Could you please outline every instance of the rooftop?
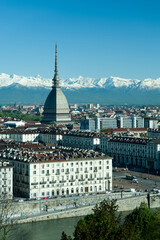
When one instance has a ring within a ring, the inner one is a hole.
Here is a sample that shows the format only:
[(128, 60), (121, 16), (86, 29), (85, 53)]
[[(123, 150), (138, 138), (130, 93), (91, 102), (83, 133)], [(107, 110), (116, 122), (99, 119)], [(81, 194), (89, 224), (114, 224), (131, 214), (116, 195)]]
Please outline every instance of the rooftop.
[(3, 158), (8, 159), (12, 159), (16, 161), (21, 161), (30, 163), (53, 162), (77, 160), (95, 159), (99, 158), (103, 159), (108, 157), (105, 156), (105, 154), (97, 152), (93, 150), (89, 150), (76, 148), (66, 147), (57, 147), (57, 148), (53, 145), (51, 145), (45, 146), (41, 144), (22, 143), (20, 144), (13, 144), (9, 146), (8, 145), (3, 147), (3, 149), (0, 149), (0, 157)]

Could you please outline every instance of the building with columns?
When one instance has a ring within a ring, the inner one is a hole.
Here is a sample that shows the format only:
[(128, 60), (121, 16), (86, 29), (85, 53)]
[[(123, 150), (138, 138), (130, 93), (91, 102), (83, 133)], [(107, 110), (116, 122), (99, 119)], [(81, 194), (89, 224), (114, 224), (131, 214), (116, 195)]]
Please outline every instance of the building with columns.
[(114, 136), (109, 138), (105, 137), (101, 137), (101, 150), (106, 154), (113, 157), (113, 161), (114, 165), (120, 164), (126, 166), (130, 165), (139, 168), (143, 168), (155, 170), (160, 170), (160, 140), (151, 139), (147, 138), (129, 137), (126, 137)]

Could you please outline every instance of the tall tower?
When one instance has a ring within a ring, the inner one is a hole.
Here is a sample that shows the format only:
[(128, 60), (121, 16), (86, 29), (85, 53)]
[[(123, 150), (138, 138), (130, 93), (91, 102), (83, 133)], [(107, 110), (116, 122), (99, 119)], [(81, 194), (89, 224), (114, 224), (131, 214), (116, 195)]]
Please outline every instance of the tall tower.
[(57, 45), (56, 43), (55, 50), (55, 71), (53, 81), (52, 89), (47, 98), (45, 102), (43, 115), (44, 115), (42, 122), (47, 123), (52, 122), (67, 123), (71, 121), (71, 116), (69, 112), (69, 108), (67, 100), (61, 89), (60, 84), (60, 79), (58, 75), (58, 71), (57, 54)]

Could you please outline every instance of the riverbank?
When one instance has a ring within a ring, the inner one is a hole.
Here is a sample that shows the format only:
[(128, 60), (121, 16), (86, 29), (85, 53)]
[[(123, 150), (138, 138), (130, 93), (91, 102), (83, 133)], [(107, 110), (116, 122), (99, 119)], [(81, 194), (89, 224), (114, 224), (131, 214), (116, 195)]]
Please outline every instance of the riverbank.
[[(21, 216), (17, 216), (12, 219), (14, 222), (19, 224), (24, 223), (34, 222), (50, 220), (54, 219), (58, 219), (75, 217), (79, 217), (87, 215), (93, 213), (93, 210), (92, 210), (96, 203), (98, 203), (104, 199), (116, 199), (115, 196), (109, 195), (106, 195), (99, 197), (95, 203), (90, 204), (83, 206), (85, 205), (78, 205), (75, 199), (74, 205), (63, 205), (59, 205), (58, 208), (53, 209), (49, 209), (47, 213), (47, 211), (36, 212), (30, 215), (25, 215), (21, 213)], [(148, 194), (134, 196), (132, 193), (132, 196), (125, 196), (127, 197), (117, 199), (118, 211), (131, 211), (137, 207), (139, 207), (142, 202), (144, 202), (152, 208), (155, 208), (160, 207), (160, 194), (156, 194), (146, 195)]]

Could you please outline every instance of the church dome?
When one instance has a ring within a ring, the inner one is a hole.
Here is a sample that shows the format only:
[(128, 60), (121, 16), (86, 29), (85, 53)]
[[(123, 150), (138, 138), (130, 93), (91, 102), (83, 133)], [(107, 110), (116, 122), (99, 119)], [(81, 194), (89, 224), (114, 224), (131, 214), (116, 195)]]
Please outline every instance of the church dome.
[(56, 47), (55, 66), (55, 72), (53, 80), (53, 84), (52, 89), (47, 98), (45, 102), (43, 115), (44, 115), (43, 119), (42, 121), (47, 123), (48, 122), (69, 122), (71, 121), (71, 117), (69, 112), (69, 108), (67, 100), (60, 87), (60, 83), (59, 85), (60, 80), (58, 75), (57, 58), (57, 45)]
[(49, 111), (50, 112), (54, 112), (54, 113), (63, 111), (68, 112), (69, 110), (68, 102), (67, 101), (65, 96), (60, 88), (53, 88), (49, 94), (45, 102), (44, 109), (45, 112)]

